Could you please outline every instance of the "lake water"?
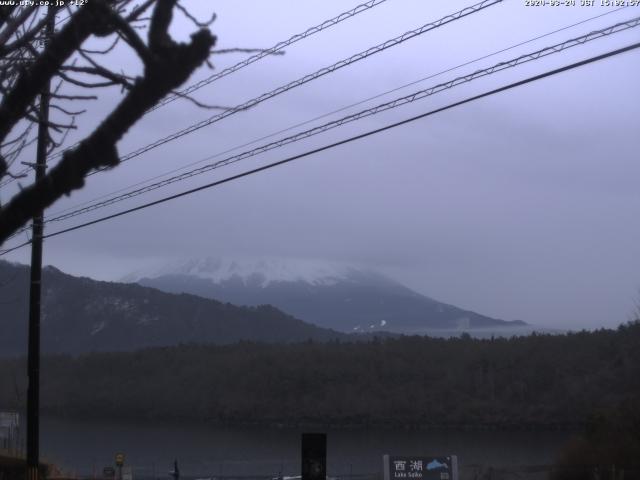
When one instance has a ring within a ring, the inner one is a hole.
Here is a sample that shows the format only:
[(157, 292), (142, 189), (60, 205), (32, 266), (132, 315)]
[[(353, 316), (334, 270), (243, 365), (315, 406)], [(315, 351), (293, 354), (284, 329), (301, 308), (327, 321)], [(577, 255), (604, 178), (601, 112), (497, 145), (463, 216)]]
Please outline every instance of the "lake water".
[[(62, 467), (68, 472), (85, 475), (100, 474), (104, 466), (112, 466), (117, 451), (126, 454), (126, 464), (133, 467), (135, 478), (166, 478), (175, 458), (184, 477), (268, 476), (285, 475), (300, 475), (300, 434), (304, 431), (319, 431), (315, 429), (226, 428), (190, 423), (139, 423), (108, 421), (74, 421), (44, 417), (41, 421), (41, 457)], [(328, 430), (327, 435), (327, 474), (334, 476), (347, 476), (351, 474), (377, 474), (382, 471), (382, 455), (439, 455), (457, 454), (460, 466), (481, 465), (505, 466), (518, 465), (539, 465), (552, 463), (558, 450), (571, 434), (566, 432), (424, 431), (355, 430)]]

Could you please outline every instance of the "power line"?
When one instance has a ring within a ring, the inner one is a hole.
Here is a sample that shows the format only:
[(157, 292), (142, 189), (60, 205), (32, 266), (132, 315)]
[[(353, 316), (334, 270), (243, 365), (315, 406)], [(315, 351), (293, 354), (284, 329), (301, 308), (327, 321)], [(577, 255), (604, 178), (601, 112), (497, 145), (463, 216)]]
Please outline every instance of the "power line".
[(383, 92), (324, 114), (312, 118), (242, 144), (233, 147), (188, 164), (151, 177), (111, 192), (60, 210), (51, 215), (55, 217), (65, 212), (76, 209), (81, 206), (91, 204), (99, 200), (144, 184), (206, 161), (254, 144), (258, 142), (295, 129), (300, 127), (360, 105), (392, 93), (469, 65), (541, 39), (571, 28), (622, 10), (629, 7), (624, 6), (580, 21), (537, 36), (510, 46), (476, 58), (408, 83)]
[[(94, 203), (84, 208), (77, 208), (69, 213), (62, 213), (75, 207), (60, 211), (60, 215), (49, 218), (45, 222), (60, 221), (104, 207), (165, 186), (247, 158), (326, 131), (362, 118), (424, 98), (444, 90), (489, 74), (543, 57), (586, 42), (624, 30), (638, 26), (640, 22), (640, 17), (634, 19), (616, 24), (604, 29), (593, 31), (588, 34), (568, 40), (559, 44), (536, 51), (473, 73), (469, 75), (462, 76), (401, 98), (371, 108), (323, 125), (279, 140), (239, 154), (217, 162), (126, 193), (101, 202)], [(517, 44), (471, 61), (460, 64), (463, 66), (555, 33), (603, 16), (613, 12), (607, 12)], [(197, 164), (241, 147), (236, 147), (192, 163)], [(443, 72), (425, 77), (425, 79), (431, 78), (459, 67), (452, 67)], [(28, 227), (24, 227), (14, 233), (9, 239), (19, 234)], [(310, 120), (284, 130), (288, 130), (312, 121)], [(422, 79), (406, 85), (418, 84)], [(281, 132), (277, 132), (262, 138), (267, 138)], [(151, 180), (167, 175), (165, 174), (151, 178)], [(404, 87), (399, 87), (388, 92), (399, 90)], [(145, 184), (147, 180), (134, 185)], [(246, 144), (256, 143), (259, 139)], [(384, 95), (384, 93), (378, 95), (374, 98)], [(348, 108), (344, 107), (338, 111)]]
[[(640, 42), (621, 48), (539, 74), (447, 105), (407, 119), (354, 136), (299, 154), (235, 175), (198, 187), (194, 188), (135, 207), (45, 235), (44, 238), (50, 238), (83, 228), (163, 203), (207, 189), (211, 188), (263, 171), (324, 151), (398, 127), (468, 103), (555, 75), (639, 48)], [(23, 244), (1, 252), (0, 256), (15, 250), (31, 242), (26, 242)]]
[[(277, 53), (281, 51), (285, 48), (313, 35), (334, 26), (359, 14), (367, 11), (387, 1), (388, 0), (370, 0), (361, 4), (330, 19), (324, 21), (317, 25), (310, 27), (303, 32), (293, 35), (288, 39), (277, 43), (273, 46), (257, 53), (240, 62), (237, 63), (194, 84), (179, 92), (179, 94), (170, 96), (162, 100), (157, 104), (145, 113), (149, 113), (171, 102), (218, 80), (266, 57)], [(60, 157), (65, 151), (75, 147), (79, 142), (49, 157), (50, 160)], [(0, 188), (12, 182), (14, 178), (11, 177), (0, 184)], [(29, 171), (28, 167), (22, 171), (17, 173), (16, 176), (21, 176)], [(72, 17), (70, 15), (56, 22), (56, 25)]]
[[(344, 59), (277, 88), (204, 120), (159, 139), (121, 157), (120, 164), (125, 162), (155, 148), (194, 132), (242, 111), (248, 110), (269, 99), (347, 66), (430, 31), (499, 3), (504, 0), (483, 0), (478, 3), (412, 30), (406, 32), (401, 35)], [(101, 168), (88, 173), (86, 177), (108, 170), (110, 168)]]
[[(359, 14), (383, 3), (388, 0), (370, 0), (319, 24), (309, 28), (302, 33), (296, 34), (284, 41), (279, 42), (271, 48), (260, 52), (248, 58), (190, 86), (183, 90), (177, 95), (170, 96), (162, 100), (157, 104), (146, 112), (145, 115), (171, 102), (218, 80), (266, 57), (281, 51), (286, 47), (340, 23)], [(54, 155), (53, 158), (61, 156), (65, 151), (61, 151)]]
[(355, 7), (315, 26), (309, 28), (303, 32), (292, 36), (287, 40), (279, 42), (269, 49), (260, 52), (236, 64), (210, 76), (188, 87), (180, 92), (179, 95), (174, 95), (167, 97), (150, 109), (152, 111), (172, 102), (180, 97), (191, 93), (245, 67), (269, 55), (272, 55), (297, 42), (333, 26), (358, 14), (375, 7), (387, 0), (372, 0)]
[(46, 235), (45, 239), (98, 223), (185, 196), (263, 171), (318, 153), (395, 128), (462, 105), (554, 75), (623, 53), (627, 52), (640, 47), (640, 42), (584, 60), (515, 82), (469, 98), (444, 106), (416, 116), (327, 145), (260, 167), (176, 194), (123, 211)]
[(417, 101), (462, 84), (557, 53), (576, 46), (635, 27), (640, 26), (640, 16), (636, 18), (559, 43), (494, 65), (413, 93), (341, 118), (307, 130), (232, 156), (220, 161), (206, 165), (149, 185), (76, 210), (47, 219), (47, 223), (66, 220), (73, 217), (129, 199), (134, 197), (207, 172), (310, 137), (358, 120), (410, 103)]
[(19, 249), (30, 244), (31, 242), (31, 240), (29, 240), (12, 248), (1, 250), (0, 252), (0, 256), (2, 256)]
[[(437, 28), (502, 2), (504, 0), (485, 0), (443, 17), (435, 21), (423, 25), (413, 30), (408, 31), (396, 37), (323, 68), (244, 103), (168, 136), (162, 138), (122, 157), (120, 163), (123, 163), (152, 149), (212, 124), (238, 112), (246, 110), (266, 100), (318, 78), (392, 47)], [(107, 170), (107, 168), (103, 168), (90, 172), (87, 176)]]
[[(425, 33), (436, 29), (442, 26), (502, 2), (504, 0), (484, 0), (476, 4), (404, 33), (401, 35), (344, 59), (279, 87), (197, 123), (159, 139), (121, 157), (120, 164), (125, 162), (155, 148), (194, 132), (242, 111), (246, 111), (267, 100), (352, 64), (409, 40)], [(92, 171), (88, 176), (107, 170), (107, 167)]]
[[(119, 159), (121, 164), (160, 146), (194, 132), (200, 129), (213, 124), (237, 113), (252, 108), (265, 101), (326, 75), (402, 43), (425, 33), (436, 29), (442, 26), (502, 2), (504, 0), (483, 0), (478, 3), (432, 22), (423, 25), (377, 45), (295, 80), (215, 115), (157, 140), (125, 155)], [(110, 169), (108, 168), (99, 168), (86, 175), (87, 177)], [(59, 153), (60, 156), (64, 151)]]

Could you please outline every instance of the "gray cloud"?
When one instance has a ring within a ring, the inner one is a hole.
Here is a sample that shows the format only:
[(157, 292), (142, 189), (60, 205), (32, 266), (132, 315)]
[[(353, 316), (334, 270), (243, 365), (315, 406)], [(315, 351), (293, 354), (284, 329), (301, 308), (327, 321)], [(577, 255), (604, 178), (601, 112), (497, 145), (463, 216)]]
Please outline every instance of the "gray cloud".
[[(639, 177), (637, 123), (640, 101), (637, 85), (640, 53), (634, 52), (467, 105), (383, 134), (205, 192), (47, 241), (46, 261), (76, 273), (113, 279), (143, 264), (186, 255), (310, 257), (365, 264), (391, 274), (421, 292), (444, 301), (506, 319), (518, 318), (542, 325), (571, 328), (614, 326), (626, 320), (640, 283), (636, 260), (640, 257), (640, 228), (636, 219), (640, 204), (636, 184)], [(87, 188), (50, 209), (54, 212), (306, 120), (512, 44), (606, 11), (601, 8), (528, 8), (513, 0), (414, 40), (286, 94), (134, 160), (110, 173), (90, 177)], [(200, 91), (197, 96), (206, 102), (234, 105), (404, 31), (463, 7), (465, 2), (427, 2), (391, 0), (382, 6), (287, 50), (286, 56), (267, 59)], [(421, 102), (209, 174), (104, 211), (108, 213), (237, 172), (414, 115), (496, 86), (636, 41), (639, 33), (634, 30), (437, 95)], [(220, 48), (268, 46), (347, 8), (344, 2), (260, 2), (215, 4), (220, 17), (215, 26)], [(146, 117), (120, 145), (123, 153), (210, 115), (184, 102), (176, 102)], [(396, 93), (400, 95), (639, 14), (639, 9), (629, 8)], [(84, 118), (86, 129), (95, 124), (118, 95), (112, 91)], [(218, 70), (242, 57), (221, 56), (214, 61)], [(192, 29), (177, 17), (174, 33), (184, 36)], [(204, 18), (208, 1), (192, 3)], [(27, 260), (26, 249), (11, 258)], [(113, 61), (132, 62), (128, 56)]]

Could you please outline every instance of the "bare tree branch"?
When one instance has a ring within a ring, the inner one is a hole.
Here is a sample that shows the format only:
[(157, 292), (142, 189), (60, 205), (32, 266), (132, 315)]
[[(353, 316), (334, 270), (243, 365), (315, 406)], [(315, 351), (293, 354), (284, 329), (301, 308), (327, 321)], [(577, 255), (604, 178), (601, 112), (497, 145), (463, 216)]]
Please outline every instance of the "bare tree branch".
[(16, 32), (24, 23), (35, 10), (36, 6), (28, 6), (21, 11), (18, 16), (8, 21), (4, 29), (0, 34), (0, 54), (4, 53), (3, 49), (6, 43)]
[(121, 26), (120, 24), (119, 34), (122, 39), (134, 49), (142, 61), (146, 64), (152, 61), (149, 50), (137, 33), (129, 24), (122, 22)]
[(200, 28), (207, 28), (212, 25), (216, 21), (217, 16), (214, 12), (211, 18), (207, 21), (202, 22), (198, 20), (185, 8), (179, 3), (175, 4), (179, 10), (196, 26)]
[(61, 107), (58, 105), (54, 104), (50, 104), (50, 108), (53, 109), (60, 111), (65, 114), (73, 117), (79, 115), (80, 115), (86, 112), (86, 109), (82, 110), (74, 111), (70, 111)]
[(14, 87), (2, 100), (0, 104), (0, 141), (2, 141), (17, 122), (23, 117), (28, 105), (32, 103), (47, 82), (60, 68), (63, 64), (91, 34), (96, 24), (100, 23), (99, 17), (111, 11), (102, 0), (93, 0), (78, 10), (62, 30), (53, 37), (44, 51), (35, 61), (31, 67), (22, 71)]
[[(158, 0), (152, 15), (148, 38), (149, 60), (145, 62), (144, 75), (136, 79), (132, 87), (119, 104), (95, 130), (76, 147), (65, 152), (60, 162), (47, 173), (42, 180), (26, 188), (12, 198), (8, 204), (0, 210), (0, 244), (25, 223), (39, 210), (49, 206), (58, 199), (83, 186), (85, 177), (91, 170), (116, 166), (119, 162), (116, 144), (122, 137), (149, 109), (170, 92), (184, 83), (195, 69), (205, 62), (216, 39), (208, 30), (203, 29), (193, 34), (189, 43), (181, 44), (173, 41), (168, 32), (175, 0)], [(86, 39), (90, 31), (90, 26), (78, 24), (77, 17), (83, 12), (87, 22), (96, 22), (92, 12), (87, 14), (88, 9), (83, 8), (78, 10), (67, 26), (54, 38), (47, 50), (54, 48), (57, 55), (47, 51), (37, 61), (32, 70), (42, 71), (50, 77), (58, 74), (64, 60), (80, 45), (74, 35)], [(15, 105), (21, 109), (22, 117), (36, 94), (31, 95), (33, 89), (43, 82), (22, 80), (20, 87), (29, 98), (20, 102), (15, 98), (0, 104), (0, 135), (6, 136), (7, 125), (22, 118), (6, 106)], [(116, 14), (110, 9), (105, 13), (103, 3), (99, 0), (94, 0), (89, 3), (111, 17)], [(110, 18), (108, 25), (120, 26), (118, 21)], [(61, 36), (72, 45), (63, 44)]]
[[(45, 16), (40, 21), (36, 26), (30, 28), (25, 34), (15, 41), (10, 44), (0, 47), (0, 55), (17, 50), (21, 48), (31, 42), (37, 35), (39, 33), (43, 31), (44, 27), (52, 16), (56, 16), (54, 10), (49, 10)], [(2, 43), (0, 40), (0, 46)]]
[(0, 27), (2, 27), (9, 19), (14, 10), (17, 5), (17, 3), (15, 3), (11, 5), (4, 5), (0, 6)]
[(177, 2), (177, 0), (159, 0), (153, 13), (150, 24), (149, 31), (148, 42), (149, 48), (157, 54), (161, 52), (165, 48), (170, 47), (173, 42), (172, 41), (168, 33), (168, 29), (171, 22), (173, 9)]
[(157, 0), (147, 0), (141, 5), (134, 9), (125, 19), (128, 23), (138, 20)]
[(175, 91), (169, 92), (179, 97), (189, 101), (195, 105), (199, 107), (204, 109), (219, 110), (228, 110), (232, 108), (223, 106), (206, 104), (199, 101), (189, 95), (184, 93), (177, 90), (173, 90)]
[(63, 100), (96, 100), (99, 98), (95, 95), (75, 95), (57, 94), (53, 93), (55, 94), (51, 94), (51, 97)]
[(24, 116), (30, 120), (34, 123), (41, 123), (59, 133), (62, 133), (63, 130), (77, 128), (77, 127), (72, 124), (63, 124), (51, 121), (52, 120), (45, 120), (38, 117), (37, 112), (34, 114), (29, 113)]
[(110, 53), (116, 46), (120, 40), (122, 38), (118, 35), (117, 34), (114, 40), (110, 46), (103, 50), (94, 50), (83, 48), (79, 49), (79, 53), (83, 53), (89, 55), (93, 54), (98, 55), (104, 55)]
[(101, 88), (114, 86), (119, 84), (120, 82), (110, 80), (105, 82), (98, 82), (92, 83), (79, 80), (66, 74), (59, 70), (55, 75), (74, 85), (85, 88)]

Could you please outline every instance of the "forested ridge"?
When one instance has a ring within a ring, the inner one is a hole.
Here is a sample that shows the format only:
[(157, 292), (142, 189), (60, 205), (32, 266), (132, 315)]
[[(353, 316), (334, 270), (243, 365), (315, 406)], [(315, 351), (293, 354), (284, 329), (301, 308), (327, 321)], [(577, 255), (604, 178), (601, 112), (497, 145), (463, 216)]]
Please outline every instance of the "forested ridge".
[[(42, 408), (45, 413), (79, 417), (106, 417), (164, 419), (196, 419), (223, 423), (286, 424), (315, 424), (341, 426), (372, 426), (538, 428), (557, 428), (583, 425), (593, 413), (614, 410), (623, 405), (638, 405), (640, 387), (640, 323), (634, 322), (612, 330), (496, 339), (402, 337), (362, 343), (328, 342), (279, 345), (245, 342), (223, 346), (185, 345), (128, 352), (90, 354), (78, 356), (56, 355), (42, 358)], [(26, 399), (25, 359), (0, 360), (0, 377), (4, 386), (0, 391), (0, 406), (20, 408)]]
[[(138, 285), (100, 281), (68, 275), (51, 266), (43, 268), (42, 280), (43, 292), (42, 297), (41, 348), (44, 353), (77, 354), (91, 352), (132, 351), (143, 348), (193, 342), (208, 344), (231, 344), (244, 339), (277, 343), (298, 342), (311, 338), (320, 341), (346, 337), (346, 334), (315, 326), (293, 317), (269, 305), (243, 307), (186, 294), (171, 294)], [(28, 334), (28, 314), (29, 266), (0, 261), (0, 355), (18, 355), (26, 351)]]

